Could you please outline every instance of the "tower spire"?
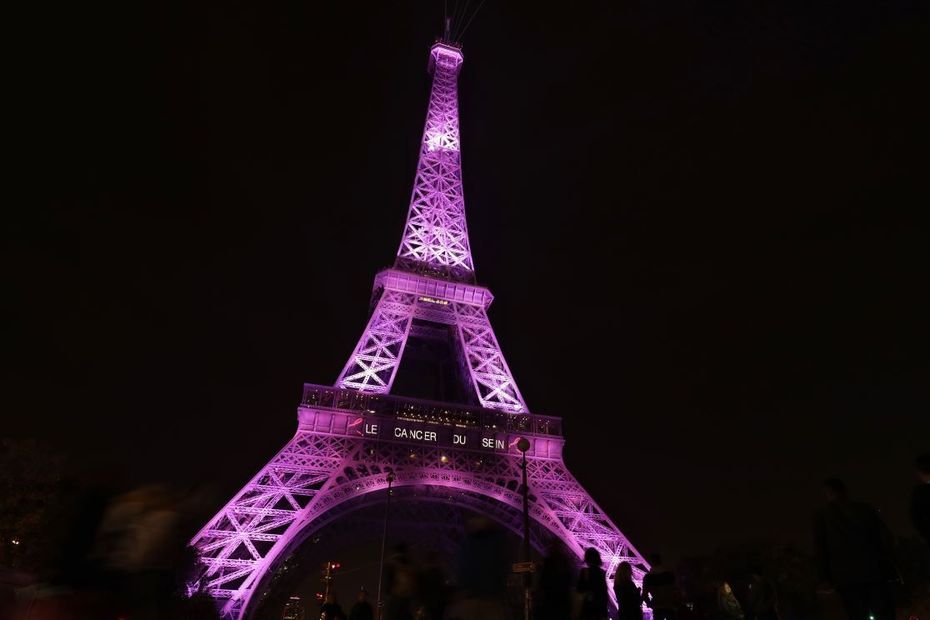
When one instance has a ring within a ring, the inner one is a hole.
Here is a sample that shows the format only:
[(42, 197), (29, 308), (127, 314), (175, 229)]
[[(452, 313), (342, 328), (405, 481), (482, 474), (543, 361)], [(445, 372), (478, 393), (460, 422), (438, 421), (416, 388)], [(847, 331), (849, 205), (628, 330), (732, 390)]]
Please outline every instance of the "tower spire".
[(429, 70), (433, 76), (433, 80), (415, 180), (405, 228), (395, 263), (397, 269), (454, 281), (475, 282), (474, 270), (467, 230), (462, 179), (457, 90), (457, 77), (463, 61), (461, 48), (449, 41), (447, 35), (443, 40), (435, 43), (430, 50)]

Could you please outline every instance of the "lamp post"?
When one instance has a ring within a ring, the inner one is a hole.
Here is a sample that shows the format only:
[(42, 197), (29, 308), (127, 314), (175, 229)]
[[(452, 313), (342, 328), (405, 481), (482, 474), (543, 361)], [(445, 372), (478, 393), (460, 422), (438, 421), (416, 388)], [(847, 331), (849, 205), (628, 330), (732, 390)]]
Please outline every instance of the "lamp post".
[[(521, 437), (516, 444), (522, 455), (521, 466), (522, 476), (523, 528), (522, 555), (521, 560), (525, 563), (530, 562), (529, 518), (528, 495), (527, 472), (527, 462), (526, 453), (529, 449), (531, 444), (528, 439)], [(527, 571), (523, 573), (524, 599), (524, 620), (530, 620), (532, 604), (532, 596), (531, 592), (532, 578), (532, 572)]]
[(392, 485), (395, 479), (394, 471), (390, 471), (387, 475), (386, 480), (388, 484), (383, 523), (383, 529), (380, 556), (380, 563), (376, 607), (376, 617), (380, 620), (383, 616), (382, 581), (383, 583), (385, 553), (386, 539), (388, 524), (390, 501), (392, 494)]

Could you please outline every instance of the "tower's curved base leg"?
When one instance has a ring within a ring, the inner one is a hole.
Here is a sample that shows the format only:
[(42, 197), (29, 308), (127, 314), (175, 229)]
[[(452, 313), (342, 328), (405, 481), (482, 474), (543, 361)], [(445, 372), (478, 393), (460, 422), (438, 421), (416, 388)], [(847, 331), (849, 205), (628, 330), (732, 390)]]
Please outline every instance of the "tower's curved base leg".
[[(353, 509), (353, 501), (386, 489), (386, 472), (396, 472), (395, 488), (425, 486), (447, 501), (493, 517), (515, 532), (520, 530), (521, 483), (518, 460), (510, 454), (488, 454), (431, 446), (391, 443), (351, 436), (347, 427), (344, 434), (325, 434), (302, 430), (201, 530), (191, 543), (200, 555), (201, 571), (190, 587), (204, 590), (215, 599), (224, 618), (239, 620), (249, 613), (250, 601), (279, 562), (291, 554), (309, 532)], [(561, 540), (581, 559), (587, 547), (599, 550), (611, 577), (620, 561), (630, 562), (638, 579), (646, 567), (641, 557), (558, 459), (528, 458), (528, 472), (531, 520)]]

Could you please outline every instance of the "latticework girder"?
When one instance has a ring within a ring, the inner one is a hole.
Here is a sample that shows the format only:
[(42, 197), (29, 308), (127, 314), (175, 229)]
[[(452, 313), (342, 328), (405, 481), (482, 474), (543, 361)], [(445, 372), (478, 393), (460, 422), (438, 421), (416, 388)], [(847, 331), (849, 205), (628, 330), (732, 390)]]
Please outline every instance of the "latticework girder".
[(431, 66), (433, 70), (433, 81), (410, 206), (402, 240), (397, 257), (397, 268), (464, 281), (474, 281), (474, 270), (467, 230), (462, 180), (457, 93), (457, 77), (463, 57), (458, 49), (438, 43), (431, 51)]
[[(193, 540), (204, 568), (198, 584), (219, 600), (225, 618), (242, 618), (248, 610), (248, 602), (273, 566), (313, 531), (337, 518), (366, 496), (384, 492), (387, 472), (395, 472), (395, 487), (428, 488), (423, 501), (445, 501), (492, 516), (513, 531), (519, 531), (522, 500), (518, 457), (514, 453), (484, 454), (470, 450), (457, 450), (444, 446), (425, 446), (300, 431), (285, 447)], [(643, 567), (642, 559), (558, 459), (533, 458), (528, 459), (530, 517), (542, 528), (561, 540), (581, 558), (586, 547), (598, 548), (611, 571), (623, 559)]]
[(489, 408), (515, 412), (522, 412), (528, 410), (502, 353), (484, 308), (456, 302), (454, 306), (458, 331), (473, 385), (482, 406)]
[[(490, 516), (515, 532), (522, 530), (522, 486), (517, 439), (527, 436), (531, 441), (527, 472), (531, 536), (538, 542), (551, 535), (563, 541), (580, 559), (588, 546), (600, 550), (610, 576), (622, 560), (632, 563), (638, 579), (647, 564), (608, 517), (567, 470), (561, 458), (562, 443), (559, 419), (529, 413), (486, 314), (493, 295), (475, 282), (466, 224), (462, 186), (456, 82), (463, 55), (456, 47), (437, 43), (430, 52), (434, 78), (412, 200), (395, 268), (382, 271), (375, 280), (375, 301), (368, 325), (333, 388), (307, 385), (298, 413), (299, 432), (191, 541), (200, 556), (202, 570), (192, 587), (203, 588), (217, 600), (224, 619), (246, 618), (256, 595), (278, 562), (294, 551), (308, 535), (384, 495), (388, 471), (396, 474), (395, 487), (428, 502), (445, 502)], [(477, 407), (396, 397), (390, 395), (411, 331), (416, 334), (451, 333)]]
[(389, 393), (409, 335), (412, 319), (415, 313), (414, 303), (416, 298), (410, 294), (386, 290), (377, 303), (364, 332), (337, 382), (340, 387), (348, 388), (377, 393)]
[(337, 386), (372, 393), (389, 393), (401, 361), (414, 318), (455, 327), (455, 333), (471, 382), (469, 387), (482, 407), (511, 412), (525, 412), (527, 408), (502, 352), (484, 308), (480, 305), (452, 301), (442, 294), (434, 297), (418, 296), (386, 287), (377, 301), (368, 324), (349, 360), (337, 381)]

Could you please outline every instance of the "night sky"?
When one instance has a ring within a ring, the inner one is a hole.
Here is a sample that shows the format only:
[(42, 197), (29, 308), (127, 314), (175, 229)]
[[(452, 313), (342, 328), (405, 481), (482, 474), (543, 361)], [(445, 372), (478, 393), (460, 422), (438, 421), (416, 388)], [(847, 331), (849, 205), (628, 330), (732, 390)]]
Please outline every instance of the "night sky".
[[(497, 295), (489, 315), (530, 409), (564, 417), (567, 465), (640, 550), (682, 555), (759, 537), (807, 544), (810, 515), (820, 502), (819, 480), (842, 475), (857, 497), (876, 503), (897, 533), (907, 534), (906, 505), (916, 453), (930, 449), (930, 392), (928, 272), (930, 10), (925, 2), (725, 2), (507, 3), (487, 1), (465, 35), (460, 91), (466, 205), (478, 279)], [(0, 386), (5, 435), (37, 438), (80, 459), (106, 464), (131, 485), (156, 480), (207, 485), (224, 501), (291, 437), (303, 381), (332, 384), (365, 325), (373, 275), (393, 261), (406, 215), (429, 88), (427, 49), (441, 28), (442, 2), (275, 3), (223, 2), (71, 4), (20, 22), (29, 42), (14, 59), (18, 124), (27, 138), (17, 157), (27, 167), (25, 200), (7, 200), (2, 233), (7, 295), (4, 346), (9, 361)]]

